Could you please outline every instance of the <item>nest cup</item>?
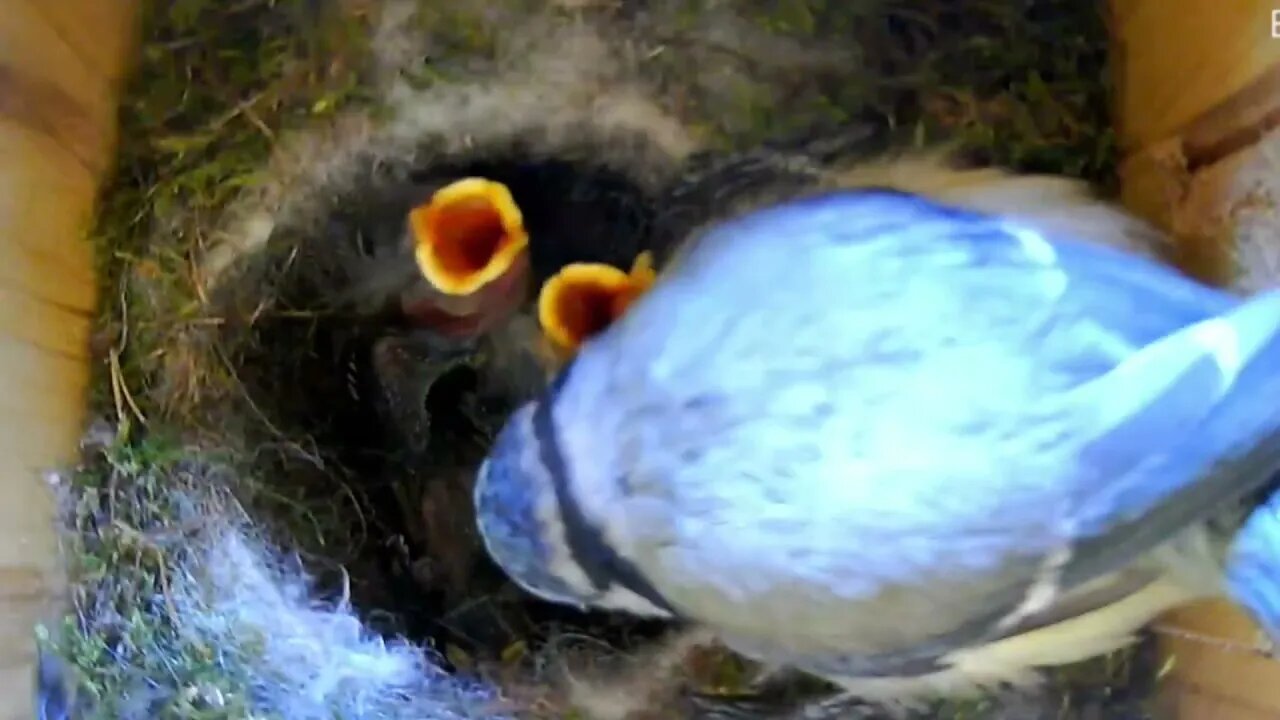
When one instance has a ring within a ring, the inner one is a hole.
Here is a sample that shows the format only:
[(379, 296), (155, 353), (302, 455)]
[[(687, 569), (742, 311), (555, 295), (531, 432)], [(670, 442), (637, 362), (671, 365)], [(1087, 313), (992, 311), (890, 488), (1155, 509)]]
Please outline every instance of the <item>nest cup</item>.
[[(90, 678), (118, 697), (80, 692), (81, 707), (112, 709), (114, 717), (492, 718), (547, 698), (512, 689), (538, 687), (552, 676), (539, 649), (577, 628), (604, 640), (610, 651), (643, 644), (661, 629), (539, 605), (514, 590), (477, 549), (468, 510), (472, 468), (484, 445), (457, 410), (474, 379), (465, 369), (442, 378), (423, 406), (440, 420), (441, 437), (428, 461), (407, 465), (352, 381), (371, 342), (394, 328), (379, 314), (353, 312), (336, 300), (353, 284), (359, 249), (343, 218), (421, 175), (481, 175), (508, 184), (534, 218), (563, 188), (594, 189), (618, 198), (638, 227), (651, 222), (657, 192), (682, 173), (682, 161), (714, 139), (748, 144), (799, 119), (804, 100), (837, 98), (844, 112), (867, 86), (864, 68), (827, 46), (848, 44), (838, 24), (817, 22), (835, 37), (792, 42), (776, 31), (787, 22), (758, 23), (720, 9), (691, 17), (686, 3), (643, 3), (649, 8), (624, 25), (584, 23), (578, 10), (561, 16), (509, 2), (471, 13), (466, 3), (436, 2), (425, 14), (387, 3), (372, 43), (378, 48), (370, 80), (383, 104), (377, 113), (351, 112), (283, 142), (265, 172), (266, 182), (249, 190), (203, 229), (206, 245), (191, 259), (194, 291), (180, 301), (205, 323), (185, 321), (148, 358), (157, 381), (138, 399), (150, 411), (131, 422), (144, 441), (122, 445), (106, 430), (86, 444), (81, 473), (57, 476), (80, 591), (72, 623), (104, 631), (59, 648), (87, 667), (113, 657), (117, 667)], [(30, 643), (32, 623), (58, 621), (46, 598), (61, 597), (61, 565), (48, 526), (49, 497), (33, 471), (66, 459), (80, 435), (94, 273), (78, 235), (112, 146), (113, 102), (130, 51), (131, 8), (67, 0), (49, 12), (23, 1), (4, 29), (24, 95), (41, 101), (17, 107), (0, 103), (5, 121), (16, 118), (14, 188), (51, 188), (27, 194), (6, 245), (15, 295), (4, 330), (13, 341), (9, 502), (0, 511), (20, 541), (11, 545), (6, 584), (16, 653), (2, 675), (12, 717), (30, 718)], [(504, 37), (422, 88), (403, 80), (403, 70), (423, 55), (423, 18)], [(144, 587), (98, 578), (78, 558), (118, 551), (150, 572)], [(954, 708), (954, 717), (1032, 717), (1062, 703), (1059, 684), (1032, 704)], [(128, 281), (133, 303), (166, 318), (159, 281), (137, 272)], [(567, 261), (619, 261), (583, 249), (533, 253), (536, 277)], [(1084, 674), (1097, 695), (1124, 696), (1146, 692), (1141, 681), (1116, 689), (1116, 673)], [(671, 27), (718, 43), (718, 51), (671, 43)], [(911, 44), (900, 18), (884, 23), (890, 43)], [(123, 416), (136, 415), (127, 389), (115, 388)], [(646, 69), (646, 50), (660, 45), (666, 54)], [(760, 121), (761, 107), (791, 107)], [(179, 431), (166, 439), (157, 416)], [(154, 627), (129, 615), (155, 613)], [(66, 112), (73, 95), (84, 112)]]
[[(632, 246), (651, 223), (657, 183), (674, 173), (686, 144), (662, 147), (649, 127), (602, 124), (598, 112), (609, 100), (598, 96), (575, 117), (568, 97), (549, 96), (511, 113), (520, 119), (487, 135), (483, 116), (512, 107), (511, 86), (482, 90), (481, 83), (463, 90), (470, 96), (464, 105), (448, 90), (403, 97), (405, 125), (354, 140), (377, 154), (350, 153), (339, 139), (332, 149), (350, 159), (350, 182), (325, 185), (303, 223), (277, 223), (261, 248), (229, 264), (212, 293), (230, 309), (215, 345), (233, 350), (235, 373), (253, 404), (284, 438), (309, 438), (324, 461), (321, 468), (308, 453), (279, 455), (272, 473), (278, 488), (288, 487), (304, 503), (348, 487), (353, 497), (330, 507), (337, 527), (324, 520), (331, 551), (336, 537), (361, 535), (374, 552), (340, 559), (359, 579), (353, 590), (365, 606), (391, 609), (405, 624), (384, 628), (472, 651), (501, 649), (537, 632), (493, 606), (526, 601), (503, 590), (506, 582), (482, 554), (472, 526), (470, 483), (495, 426), (476, 427), (458, 412), (458, 404), (475, 383), (475, 372), (465, 367), (443, 375), (422, 398), (412, 398), (430, 418), (431, 430), (423, 448), (405, 448), (401, 435), (376, 411), (377, 389), (369, 365), (372, 342), (401, 330), (394, 314), (359, 314), (334, 304), (358, 283), (354, 213), (424, 176), (485, 177), (511, 187), (532, 235), (530, 257), (535, 286), (567, 261), (603, 261), (601, 246), (612, 245), (623, 258), (636, 254)], [(605, 242), (547, 246), (538, 235), (548, 208), (582, 193), (599, 194), (604, 226), (592, 227), (587, 217), (575, 214), (575, 230)], [(456, 115), (438, 130), (413, 128), (416, 118), (437, 118)], [(573, 614), (543, 606), (543, 619), (566, 620)], [(275, 311), (257, 314), (266, 287)], [(377, 538), (403, 540), (405, 546), (388, 546)], [(449, 146), (466, 132), (466, 147)]]

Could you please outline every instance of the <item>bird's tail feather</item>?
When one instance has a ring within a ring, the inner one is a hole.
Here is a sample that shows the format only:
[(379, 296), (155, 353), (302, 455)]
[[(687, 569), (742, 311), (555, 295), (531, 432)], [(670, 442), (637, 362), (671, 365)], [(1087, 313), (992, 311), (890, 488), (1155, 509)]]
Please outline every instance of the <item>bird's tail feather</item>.
[[(1157, 353), (1168, 353), (1169, 363), (1149, 362), (1147, 378), (1129, 368), (1127, 378), (1117, 374), (1111, 387), (1098, 386), (1095, 401), (1110, 391), (1116, 403), (1133, 403), (1140, 396), (1164, 407), (1151, 413), (1145, 405), (1128, 416), (1112, 407), (1107, 416), (1118, 421), (1101, 424), (1093, 465), (1102, 469), (1103, 486), (1094, 488), (1089, 503), (1076, 515), (1077, 531), (1084, 539), (1075, 545), (1073, 562), (1062, 575), (1066, 586), (1117, 569), (1119, 564), (1144, 553), (1197, 522), (1204, 521), (1262, 491), (1280, 469), (1280, 345), (1280, 295), (1279, 291), (1252, 297), (1227, 314), (1181, 330), (1169, 339), (1181, 344), (1153, 344), (1151, 360), (1160, 360)], [(1105, 474), (1124, 465), (1122, 455), (1128, 454), (1130, 460), (1144, 456), (1142, 442), (1165, 447), (1148, 460), (1129, 467), (1118, 480)], [(1214, 374), (1204, 372), (1205, 363), (1177, 364), (1177, 355), (1196, 352), (1213, 362)], [(1132, 424), (1144, 421), (1148, 432), (1136, 432)], [(1193, 409), (1207, 406), (1207, 413), (1198, 419)], [(1188, 434), (1177, 426), (1193, 423), (1194, 431)], [(1170, 433), (1179, 439), (1170, 444)]]
[(1226, 574), (1227, 589), (1233, 599), (1251, 613), (1273, 643), (1280, 643), (1280, 490), (1277, 490), (1249, 515), (1232, 543), (1227, 561)]

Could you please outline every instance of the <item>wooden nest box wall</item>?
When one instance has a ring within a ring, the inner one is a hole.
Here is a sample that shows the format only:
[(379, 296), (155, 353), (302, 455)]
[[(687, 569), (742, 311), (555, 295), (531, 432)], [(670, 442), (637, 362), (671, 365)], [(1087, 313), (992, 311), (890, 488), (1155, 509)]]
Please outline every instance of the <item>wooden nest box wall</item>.
[[(1175, 234), (1182, 268), (1203, 279), (1249, 292), (1280, 283), (1280, 36), (1280, 2), (1267, 0), (1110, 0), (1113, 38), (1112, 60), (1116, 91), (1116, 128), (1123, 158), (1119, 172), (1125, 205)], [(1180, 720), (1257, 720), (1280, 718), (1280, 664), (1248, 651), (1257, 641), (1257, 630), (1243, 614), (1224, 603), (1208, 603), (1176, 611), (1162, 622), (1162, 650), (1172, 663), (1164, 697), (1171, 717)]]
[(88, 349), (96, 298), (93, 255), (86, 237), (98, 190), (115, 157), (117, 105), (129, 57), (133, 54), (137, 3), (133, 0), (6, 0), (0, 18), (0, 368), (0, 610), (0, 720), (31, 720), (33, 716), (33, 624), (49, 620), (62, 599), (62, 563), (58, 560), (51, 496), (42, 478), (45, 470), (74, 457), (82, 427), (89, 370)]
[[(117, 102), (135, 43), (138, 0), (10, 0), (0, 21), (0, 366), (0, 533), (0, 720), (32, 719), (33, 628), (59, 606), (63, 593), (50, 494), (42, 479), (44, 470), (74, 458), (83, 422), (95, 297), (94, 262), (86, 236), (97, 195), (114, 153)], [(1273, 13), (1280, 5), (1269, 0), (1112, 0), (1119, 139), (1125, 154), (1121, 179), (1127, 205), (1178, 235), (1185, 267), (1203, 277), (1251, 290), (1280, 272), (1280, 179), (1276, 174), (1280, 150), (1280, 48), (1280, 39), (1273, 38)], [(1220, 603), (1176, 611), (1162, 625), (1202, 639), (1166, 638), (1163, 651), (1175, 660), (1165, 694), (1177, 720), (1257, 720), (1280, 717), (1280, 664), (1238, 650), (1254, 642), (1254, 628), (1240, 613)]]

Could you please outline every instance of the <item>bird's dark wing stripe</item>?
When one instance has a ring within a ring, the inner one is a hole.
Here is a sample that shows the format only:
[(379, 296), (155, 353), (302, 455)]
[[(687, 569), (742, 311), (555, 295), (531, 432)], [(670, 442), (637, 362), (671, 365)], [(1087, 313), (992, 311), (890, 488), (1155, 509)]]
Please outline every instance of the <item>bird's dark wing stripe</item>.
[(573, 366), (572, 361), (551, 384), (542, 402), (538, 403), (532, 419), (533, 431), (540, 450), (542, 460), (550, 475), (560, 512), (565, 526), (567, 543), (574, 560), (584, 571), (599, 592), (618, 584), (675, 616), (679, 615), (672, 606), (644, 577), (633, 564), (620, 556), (607, 542), (598, 528), (588, 520), (567, 486), (567, 470), (556, 436), (552, 415), (555, 398), (571, 373)]

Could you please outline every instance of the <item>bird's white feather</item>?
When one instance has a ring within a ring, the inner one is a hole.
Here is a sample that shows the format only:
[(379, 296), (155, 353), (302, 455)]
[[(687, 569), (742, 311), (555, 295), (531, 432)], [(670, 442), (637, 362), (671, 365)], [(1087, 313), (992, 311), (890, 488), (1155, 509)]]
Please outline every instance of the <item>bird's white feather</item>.
[(888, 704), (910, 702), (938, 695), (954, 697), (975, 694), (1004, 684), (1027, 685), (1042, 679), (1038, 671), (1044, 668), (1068, 664), (1105, 654), (1130, 644), (1138, 631), (1153, 618), (1167, 610), (1195, 599), (1200, 595), (1176, 582), (1161, 580), (1128, 597), (1087, 614), (1000, 641), (952, 653), (945, 660), (953, 666), (945, 671), (909, 678), (831, 678), (851, 693), (863, 698)]

